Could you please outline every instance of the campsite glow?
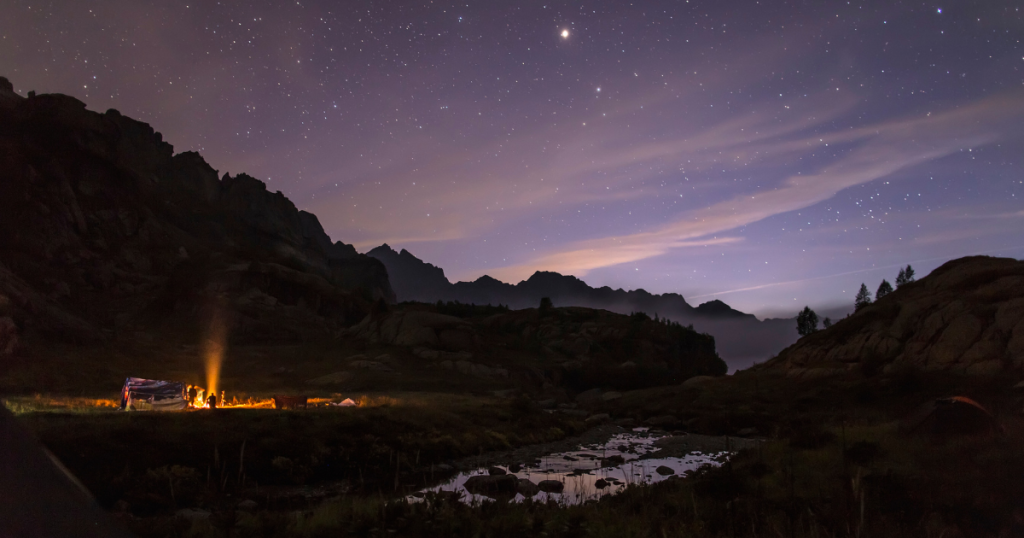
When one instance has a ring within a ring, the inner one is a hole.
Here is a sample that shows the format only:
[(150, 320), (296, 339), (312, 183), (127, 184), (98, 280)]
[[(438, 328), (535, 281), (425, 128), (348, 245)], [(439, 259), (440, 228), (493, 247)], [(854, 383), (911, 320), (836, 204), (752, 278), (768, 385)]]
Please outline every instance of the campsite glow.
[(213, 314), (210, 321), (209, 332), (203, 346), (203, 351), (206, 370), (206, 398), (217, 393), (220, 373), (226, 345), (226, 329), (221, 312), (218, 308)]

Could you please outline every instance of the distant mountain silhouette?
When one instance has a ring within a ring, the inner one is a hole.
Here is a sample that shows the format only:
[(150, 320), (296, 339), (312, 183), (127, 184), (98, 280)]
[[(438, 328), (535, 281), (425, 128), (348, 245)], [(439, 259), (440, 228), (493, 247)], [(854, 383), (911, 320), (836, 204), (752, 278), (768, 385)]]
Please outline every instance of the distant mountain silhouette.
[(505, 283), (486, 275), (472, 282), (451, 283), (445, 275), (443, 269), (423, 261), (404, 249), (398, 252), (385, 243), (365, 254), (381, 261), (387, 269), (390, 281), (399, 301), (435, 302), (440, 300), (482, 305), (506, 305), (514, 309), (538, 307), (541, 297), (549, 297), (555, 306), (576, 306), (602, 309), (619, 313), (644, 312), (651, 316), (665, 317), (715, 336), (719, 353), (732, 368), (743, 367), (755, 361), (764, 361), (797, 340), (794, 319), (758, 320), (755, 316), (736, 310), (718, 299), (693, 307), (677, 293), (653, 294), (641, 289), (627, 291), (608, 287), (593, 288), (577, 277), (539, 270), (529, 278), (514, 285)]

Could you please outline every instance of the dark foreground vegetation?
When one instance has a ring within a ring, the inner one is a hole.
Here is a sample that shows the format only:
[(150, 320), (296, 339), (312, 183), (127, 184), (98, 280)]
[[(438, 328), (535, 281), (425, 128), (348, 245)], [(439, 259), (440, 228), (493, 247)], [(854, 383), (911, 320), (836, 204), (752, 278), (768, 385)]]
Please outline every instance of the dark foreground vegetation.
[(222, 509), (241, 499), (252, 498), (276, 510), (302, 508), (324, 497), (344, 491), (394, 494), (451, 473), (442, 463), (486, 452), (562, 439), (581, 430), (582, 424), (558, 415), (531, 412), (520, 404), (478, 398), (440, 395), (400, 394), (395, 397), (363, 397), (361, 407), (300, 410), (226, 409), (161, 414), (34, 412), (21, 414), (21, 419), (90, 490), (102, 505), (141, 517), (169, 514), (180, 508), (199, 507)]
[[(584, 423), (568, 414), (540, 412), (528, 398), (506, 399), (418, 395), (363, 399), (364, 407), (321, 411), (232, 410), (174, 415), (23, 413), (20, 418), (139, 536), (672, 536), (1019, 536), (1023, 531), (1024, 421), (1019, 413), (1024, 401), (1005, 378), (972, 378), (911, 370), (882, 374), (854, 372), (847, 376), (811, 381), (794, 380), (774, 371), (754, 371), (702, 383), (634, 391), (590, 410), (641, 423), (655, 417), (676, 419), (666, 428), (711, 434), (763, 437), (760, 447), (739, 453), (729, 464), (651, 486), (632, 486), (624, 494), (579, 506), (503, 501), (470, 507), (446, 496), (428, 496), (424, 502), (408, 503), (405, 495), (444, 476), (452, 460), (489, 451), (500, 461), (512, 447), (561, 438), (581, 431)], [(911, 432), (901, 430), (901, 421), (924, 402), (953, 394), (969, 395), (991, 410), (999, 427), (957, 432), (932, 423)], [(208, 517), (192, 517), (181, 509), (205, 510)]]

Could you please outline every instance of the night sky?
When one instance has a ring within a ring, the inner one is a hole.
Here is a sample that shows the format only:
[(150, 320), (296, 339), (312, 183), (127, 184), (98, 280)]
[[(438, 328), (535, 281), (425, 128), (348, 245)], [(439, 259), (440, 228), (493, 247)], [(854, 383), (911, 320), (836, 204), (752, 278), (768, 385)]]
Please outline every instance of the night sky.
[(250, 173), (319, 217), (329, 235), (365, 251), (384, 242), (442, 267), (452, 281), (487, 275), (516, 283), (540, 268), (579, 276), (590, 284), (681, 293), (693, 304), (717, 298), (757, 315), (794, 315), (798, 308), (848, 306), (862, 281), (872, 290), (910, 262), (921, 276), (948, 259), (979, 253), (1024, 258), (1024, 0), (943, 3), (690, 1), (658, 2), (243, 2), (126, 0), (45, 2), (0, 0), (0, 70), (23, 96), (30, 90), (73, 94), (97, 112), (112, 108), (153, 125), (178, 151), (197, 150), (221, 173)]

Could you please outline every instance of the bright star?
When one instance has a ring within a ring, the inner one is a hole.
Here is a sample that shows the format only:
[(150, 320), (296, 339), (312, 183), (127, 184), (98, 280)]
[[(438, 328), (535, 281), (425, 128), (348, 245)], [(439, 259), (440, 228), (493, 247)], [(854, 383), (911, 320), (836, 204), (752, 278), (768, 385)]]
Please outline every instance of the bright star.
[(563, 29), (561, 33), (561, 37), (564, 39), (566, 39), (569, 37), (569, 33), (568, 29)]

